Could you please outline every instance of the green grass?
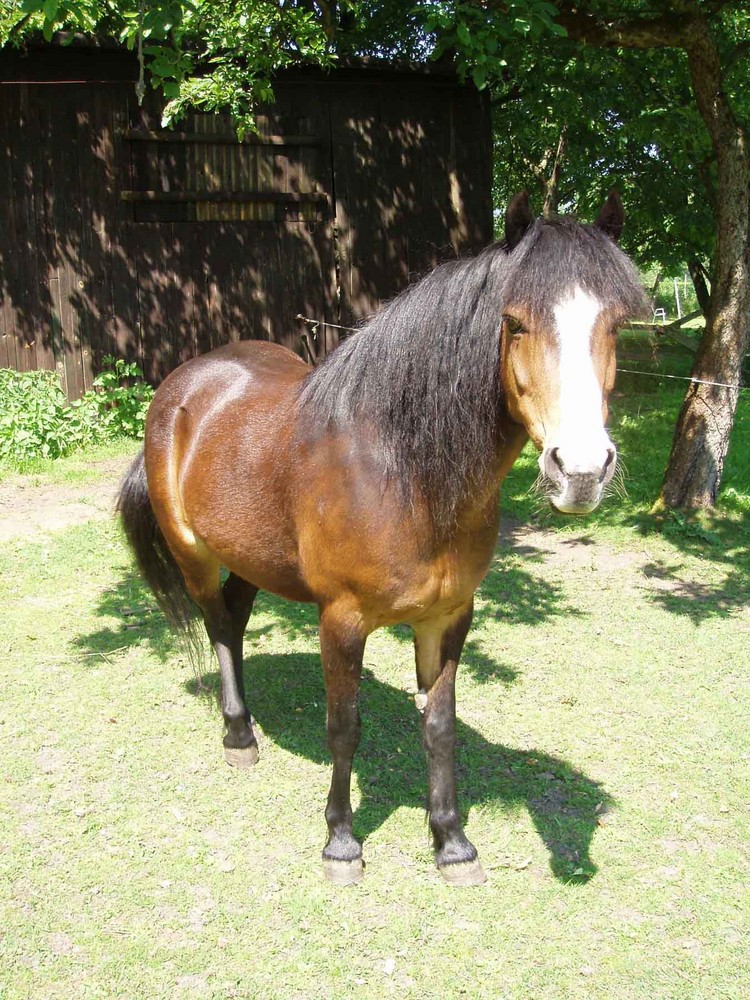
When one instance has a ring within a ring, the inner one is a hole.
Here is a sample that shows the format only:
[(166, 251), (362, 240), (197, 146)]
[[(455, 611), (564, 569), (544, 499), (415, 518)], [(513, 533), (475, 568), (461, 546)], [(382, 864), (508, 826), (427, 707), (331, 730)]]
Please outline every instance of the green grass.
[(355, 765), (355, 832), (365, 840), (366, 875), (361, 885), (339, 890), (322, 881), (323, 809), (330, 775), (314, 610), (262, 596), (250, 622), (244, 663), (251, 707), (260, 727), (261, 761), (251, 773), (237, 773), (223, 763), (214, 666), (209, 661), (203, 691), (133, 571), (116, 524), (100, 521), (5, 546), (0, 555), (3, 779), (0, 783), (0, 996), (4, 1000), (94, 998), (438, 998), (736, 998), (750, 993), (748, 861), (750, 780), (748, 656), (750, 558), (747, 403), (743, 400), (726, 475), (724, 508), (711, 519), (668, 521), (659, 532), (647, 516), (667, 455), (680, 392), (634, 376), (614, 405), (613, 433), (627, 459), (629, 498), (614, 497), (592, 519), (565, 522), (537, 509), (528, 494), (534, 457), (525, 455), (506, 486), (504, 509), (551, 532), (518, 537), (498, 557), (481, 591), (459, 679), (459, 775), (466, 827), (491, 877), (485, 887), (452, 891), (434, 870), (423, 808), (426, 784), (408, 629), (375, 632), (367, 645), (362, 711), (365, 735)]
[(21, 479), (26, 486), (43, 485), (86, 485), (101, 478), (101, 466), (122, 456), (135, 455), (140, 446), (139, 442), (129, 438), (120, 438), (109, 442), (88, 447), (63, 458), (50, 459), (40, 458), (29, 459), (20, 463), (0, 462), (0, 482)]

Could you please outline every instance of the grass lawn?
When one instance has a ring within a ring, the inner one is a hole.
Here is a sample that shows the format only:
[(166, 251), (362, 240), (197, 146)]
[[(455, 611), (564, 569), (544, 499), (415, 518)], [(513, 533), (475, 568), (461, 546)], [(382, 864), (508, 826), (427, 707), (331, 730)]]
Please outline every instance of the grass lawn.
[[(329, 775), (315, 610), (262, 596), (249, 625), (244, 669), (251, 708), (258, 723), (261, 760), (250, 774), (231, 770), (223, 761), (214, 664), (208, 662), (203, 691), (133, 571), (116, 523), (100, 519), (5, 543), (0, 553), (3, 778), (0, 784), (0, 999), (95, 998), (435, 998), (737, 998), (750, 995), (750, 733), (750, 608), (750, 404), (744, 398), (727, 467), (723, 510), (699, 521), (670, 517), (658, 532), (648, 515), (666, 459), (681, 389), (636, 376), (622, 376), (611, 424), (629, 470), (626, 497), (616, 496), (586, 521), (555, 519), (529, 497), (534, 457), (525, 453), (506, 485), (504, 506), (513, 520), (483, 588), (459, 679), (459, 773), (467, 829), (491, 878), (483, 888), (448, 888), (434, 869), (424, 811), (426, 780), (408, 629), (380, 631), (368, 641), (362, 710), (364, 733), (355, 768), (355, 832), (365, 840), (366, 875), (362, 884), (341, 890), (322, 881), (320, 861)], [(70, 482), (59, 465), (34, 480)], [(96, 480), (78, 458), (86, 489)]]

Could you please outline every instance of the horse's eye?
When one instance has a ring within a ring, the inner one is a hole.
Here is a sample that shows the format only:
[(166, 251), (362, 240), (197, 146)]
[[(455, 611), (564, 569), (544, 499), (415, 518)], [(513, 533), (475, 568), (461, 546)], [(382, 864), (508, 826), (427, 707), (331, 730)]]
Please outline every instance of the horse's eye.
[(505, 327), (509, 334), (513, 336), (517, 336), (525, 332), (523, 324), (516, 318), (509, 315), (505, 315), (504, 318)]

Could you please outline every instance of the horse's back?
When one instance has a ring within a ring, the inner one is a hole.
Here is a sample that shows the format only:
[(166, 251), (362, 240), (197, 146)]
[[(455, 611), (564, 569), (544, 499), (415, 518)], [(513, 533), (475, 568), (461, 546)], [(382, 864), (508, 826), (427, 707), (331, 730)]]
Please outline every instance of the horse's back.
[(299, 357), (280, 345), (264, 341), (240, 341), (231, 343), (188, 361), (170, 373), (158, 390), (155, 399), (157, 413), (164, 407), (177, 405), (188, 406), (197, 412), (200, 398), (213, 397), (224, 388), (258, 393), (273, 392), (299, 383), (311, 370)]

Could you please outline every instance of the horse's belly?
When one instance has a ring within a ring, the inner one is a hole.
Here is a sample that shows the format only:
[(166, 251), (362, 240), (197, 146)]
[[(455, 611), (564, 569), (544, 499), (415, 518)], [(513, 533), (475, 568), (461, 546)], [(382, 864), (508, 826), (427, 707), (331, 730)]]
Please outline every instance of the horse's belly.
[[(220, 525), (206, 526), (207, 544), (217, 558), (227, 569), (261, 589), (290, 600), (306, 602), (314, 601), (315, 597), (303, 578), (293, 539), (282, 530), (283, 515), (280, 511), (274, 523), (266, 524), (263, 517), (252, 518), (252, 510), (245, 509), (228, 522), (224, 531)], [(202, 537), (199, 518), (195, 532)]]
[(217, 561), (232, 572), (258, 587), (288, 599), (306, 602), (316, 600), (303, 578), (293, 524), (290, 519), (287, 500), (282, 491), (275, 487), (274, 478), (268, 472), (246, 465), (233, 467), (231, 478), (216, 475), (204, 478), (185, 500), (186, 514), (194, 532)]

